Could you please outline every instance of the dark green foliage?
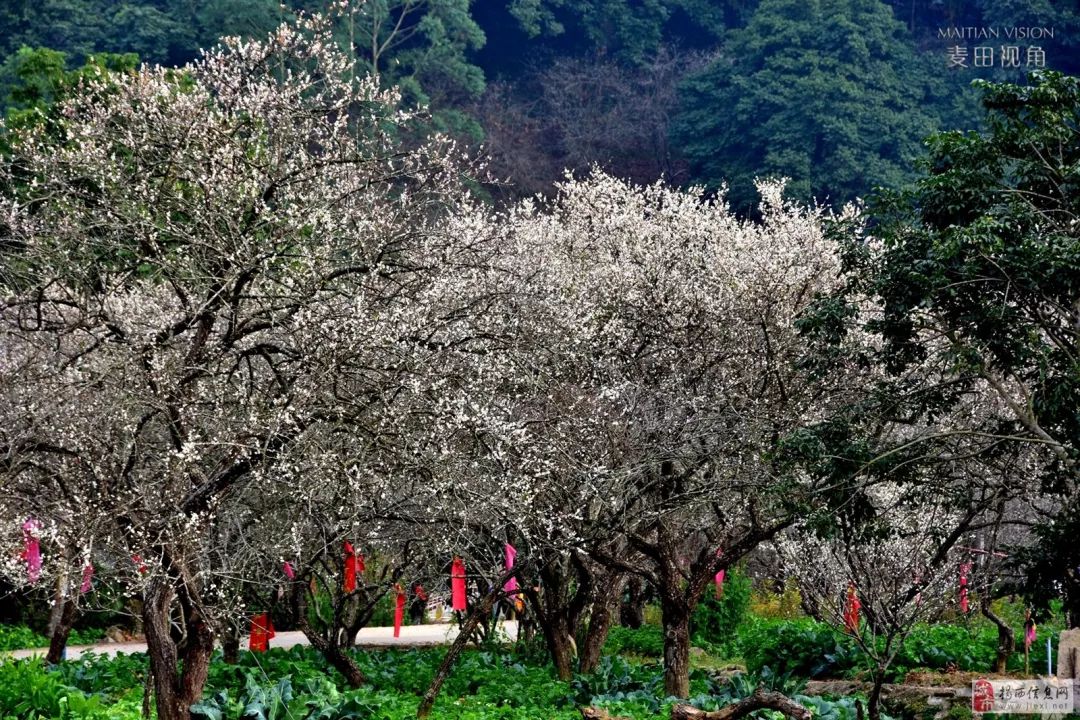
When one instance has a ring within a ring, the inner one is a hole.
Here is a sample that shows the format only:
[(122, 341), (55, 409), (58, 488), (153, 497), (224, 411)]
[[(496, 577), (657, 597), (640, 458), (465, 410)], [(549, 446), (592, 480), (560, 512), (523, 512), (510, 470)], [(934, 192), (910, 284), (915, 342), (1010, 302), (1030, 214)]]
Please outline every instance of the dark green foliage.
[(757, 620), (741, 628), (737, 639), (748, 671), (756, 674), (767, 668), (779, 675), (791, 675), (809, 678), (840, 677), (860, 665), (860, 655), (853, 642), (839, 634), (830, 626), (807, 619), (795, 621), (767, 621)]
[(762, 0), (747, 27), (734, 33), (722, 56), (685, 84), (684, 109), (675, 124), (674, 141), (691, 163), (694, 178), (713, 187), (730, 182), (729, 199), (736, 208), (746, 210), (756, 201), (752, 185), (755, 176), (782, 176), (791, 178), (790, 192), (801, 198), (815, 197), (836, 203), (850, 200), (877, 185), (895, 185), (906, 178), (920, 150), (920, 141), (937, 126), (933, 110), (925, 107), (931, 93), (931, 70), (928, 61), (915, 53), (903, 27), (880, 0)]
[(1053, 28), (1054, 38), (1042, 38), (1034, 42), (1045, 51), (1049, 66), (1070, 74), (1080, 74), (1080, 6), (1073, 2), (1062, 2), (1058, 0), (983, 0), (976, 4), (981, 12), (980, 21), (985, 25), (997, 27), (1028, 27)]
[(106, 52), (118, 53), (137, 52), (146, 60), (174, 64), (189, 60), (197, 49), (198, 33), (193, 31), (189, 3), (178, 0), (131, 0), (124, 2), (109, 0), (42, 0), (38, 2), (16, 0), (17, 9), (7, 14), (0, 12), (0, 57), (14, 54), (21, 47), (47, 47), (64, 52), (77, 64), (82, 64), (91, 55)]
[(613, 56), (632, 63), (639, 63), (653, 56), (661, 44), (665, 24), (677, 2), (669, 0), (645, 0), (629, 3), (623, 0), (512, 0), (510, 10), (531, 36), (569, 34), (579, 51), (591, 49), (598, 54)]
[(46, 48), (21, 47), (15, 54), (8, 57), (0, 68), (0, 101), (7, 110), (6, 127), (13, 129), (49, 121), (49, 112), (55, 103), (69, 94), (82, 82), (98, 78), (108, 72), (130, 72), (137, 67), (139, 60), (137, 54), (129, 53), (120, 55), (104, 53), (88, 57), (83, 67), (68, 71), (68, 58), (64, 53)]
[[(1071, 599), (1073, 612), (1080, 615), (1080, 561), (1080, 516), (1066, 508), (1053, 522), (1046, 523), (1035, 528), (1036, 542), (1033, 546), (1015, 549), (1015, 563), (1025, 574), (1026, 595), (1036, 609), (1037, 620), (1045, 617), (1053, 602), (1059, 598), (1058, 587)], [(1080, 624), (1080, 618), (1073, 618), (1073, 626)]]
[(658, 657), (662, 655), (663, 649), (663, 639), (661, 627), (656, 626), (645, 625), (635, 629), (619, 626), (612, 627), (604, 646), (605, 653), (615, 654), (627, 652), (649, 657)]
[[(740, 626), (734, 650), (741, 652), (749, 672), (760, 673), (768, 669), (777, 675), (810, 678), (834, 678), (858, 676), (869, 670), (870, 662), (851, 639), (825, 624), (808, 619), (792, 621), (768, 621), (755, 618)], [(900, 682), (908, 672), (916, 669), (939, 671), (952, 670), (989, 672), (995, 660), (997, 636), (995, 626), (981, 622), (968, 627), (949, 624), (918, 625), (910, 633), (889, 669), (887, 677), (888, 682)], [(1023, 669), (1022, 655), (1014, 655), (1011, 659), (1011, 670)]]
[(660, 710), (663, 686), (662, 675), (656, 671), (656, 666), (635, 665), (620, 657), (605, 656), (594, 673), (576, 679), (571, 683), (572, 695), (571, 701), (577, 705), (608, 705), (615, 703), (627, 702), (647, 708), (649, 712), (656, 712)]
[(1080, 500), (1073, 490), (1080, 447), (1080, 341), (1075, 308), (1080, 306), (1080, 240), (1076, 218), (1080, 216), (1080, 80), (1052, 72), (1035, 73), (1029, 86), (981, 83), (989, 128), (983, 133), (946, 132), (931, 139), (927, 174), (902, 192), (887, 194), (875, 205), (873, 234), (883, 242), (883, 252), (852, 251), (851, 288), (879, 301), (884, 311), (865, 326), (885, 343), (874, 360), (896, 376), (928, 357), (945, 370), (944, 382), (909, 389), (905, 396), (918, 399), (914, 412), (929, 413), (950, 409), (975, 380), (994, 388), (1014, 387), (1008, 410), (986, 420), (989, 431), (1025, 437), (1047, 450), (1037, 492), (1058, 494), (1067, 513), (1038, 534), (1037, 563), (1028, 554), (1020, 557), (1032, 598), (1045, 604), (1047, 590), (1058, 582), (1075, 622), (1080, 622), (1080, 576), (1077, 566), (1068, 516)]
[(64, 662), (57, 667), (56, 672), (65, 685), (76, 688), (85, 693), (107, 697), (117, 697), (122, 695), (129, 689), (142, 686), (150, 669), (146, 654), (120, 654), (113, 657), (88, 653), (75, 660)]
[(40, 659), (15, 662), (0, 660), (0, 718), (10, 720), (112, 720), (116, 717), (134, 720), (139, 717), (139, 705), (137, 696), (141, 696), (141, 687), (131, 685), (136, 679), (128, 675), (124, 693), (110, 698), (86, 694), (66, 684), (60, 675), (48, 671)]
[(1080, 209), (1077, 168), (1080, 157), (1080, 84), (1077, 79), (1046, 72), (1035, 77), (1033, 86), (983, 85), (991, 129), (985, 134), (951, 132), (936, 136), (931, 143), (930, 173), (905, 192), (887, 196), (877, 208), (880, 221), (876, 233), (886, 241), (887, 249), (867, 271), (867, 287), (885, 303), (885, 319), (871, 326), (888, 342), (885, 353), (902, 370), (907, 359), (925, 355), (916, 315), (925, 308), (959, 334), (953, 350), (957, 372), (979, 372), (991, 362), (1035, 384), (1037, 410), (1064, 439), (1077, 438), (1075, 359), (1053, 339), (1061, 332), (1070, 337), (1069, 318), (1042, 305), (1047, 300), (1063, 310), (1080, 298), (1080, 282), (1075, 271), (1080, 259), (1075, 228), (1069, 224)]
[[(0, 651), (13, 650), (27, 648), (39, 648), (48, 647), (49, 639), (45, 636), (25, 626), (0, 625)], [(73, 645), (91, 644), (100, 641), (104, 636), (104, 631), (98, 627), (84, 630), (75, 629), (70, 632), (68, 644)]]
[(220, 37), (231, 35), (258, 37), (271, 31), (292, 14), (282, 9), (282, 5), (291, 6), (295, 3), (282, 3), (275, 0), (194, 0), (190, 5), (193, 12), (191, 19), (193, 26), (196, 30), (196, 40), (194, 47), (208, 47), (216, 43)]
[[(130, 0), (118, 4), (108, 0), (47, 0), (0, 13), (0, 57), (14, 57), (21, 47), (48, 47), (60, 53), (49, 58), (52, 75), (104, 53), (133, 53), (144, 61), (176, 66), (196, 58), (199, 49), (214, 46), (222, 35), (263, 36), (300, 10), (329, 12), (328, 3), (321, 0), (293, 0), (283, 5), (275, 0)], [(338, 12), (339, 36), (344, 45), (353, 42), (360, 67), (377, 72), (387, 83), (401, 86), (407, 105), (435, 105), (434, 129), (480, 134), (477, 124), (461, 111), (485, 90), (484, 73), (468, 56), (484, 44), (484, 32), (470, 15), (470, 0), (365, 0), (352, 0), (353, 12)]]
[(728, 571), (725, 578), (722, 596), (718, 599), (715, 594), (707, 591), (691, 617), (690, 632), (693, 644), (700, 646), (721, 644), (727, 639), (733, 637), (736, 630), (746, 619), (750, 605), (752, 582), (739, 568), (733, 568)]

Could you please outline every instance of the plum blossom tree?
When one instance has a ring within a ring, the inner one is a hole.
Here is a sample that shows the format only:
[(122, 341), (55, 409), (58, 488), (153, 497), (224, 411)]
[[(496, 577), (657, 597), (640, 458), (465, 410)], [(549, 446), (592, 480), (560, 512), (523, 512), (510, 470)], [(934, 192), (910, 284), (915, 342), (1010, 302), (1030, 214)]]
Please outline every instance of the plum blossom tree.
[(821, 231), (821, 214), (783, 201), (781, 183), (763, 183), (762, 223), (739, 220), (720, 202), (703, 202), (699, 194), (656, 186), (637, 188), (598, 172), (586, 180), (567, 179), (550, 205), (526, 202), (508, 211), (494, 226), (504, 266), (486, 278), (502, 309), (480, 316), (500, 341), (501, 352), (488, 359), (468, 398), (488, 463), (502, 471), (486, 475), (511, 491), (497, 494), (510, 500), (494, 512), (552, 550), (578, 551), (612, 569), (645, 577), (660, 593), (665, 625), (665, 688), (672, 695), (688, 695), (689, 616), (716, 573), (794, 521), (803, 478), (770, 461), (769, 451), (788, 431), (816, 414), (828, 398), (826, 386), (804, 378), (795, 364), (801, 345), (793, 320), (815, 295), (832, 287), (838, 266), (830, 242)]
[[(3, 166), (2, 306), (0, 310), (2, 421), (3, 522), (9, 527), (33, 514), (47, 527), (66, 526), (81, 547), (109, 548), (142, 602), (159, 719), (186, 719), (205, 682), (222, 588), (211, 557), (230, 500), (247, 490), (295, 479), (295, 453), (311, 434), (333, 426), (373, 438), (389, 431), (388, 408), (415, 364), (439, 347), (429, 344), (424, 289), (441, 268), (455, 264), (459, 245), (439, 219), (463, 201), (461, 154), (439, 137), (406, 149), (398, 144), (398, 129), (413, 119), (372, 77), (357, 77), (320, 18), (305, 18), (258, 41), (230, 40), (179, 71), (144, 65), (137, 74), (110, 78), (108, 92), (95, 93), (92, 83), (61, 104), (62, 132), (59, 143), (32, 127), (12, 137), (12, 159)], [(324, 455), (313, 466), (341, 469)]]
[(827, 534), (805, 522), (773, 541), (786, 571), (799, 580), (800, 588), (824, 619), (851, 637), (868, 659), (872, 686), (868, 696), (868, 716), (873, 720), (879, 719), (881, 693), (887, 672), (917, 622), (931, 620), (957, 601), (958, 544), (971, 533), (985, 506), (957, 504), (953, 493), (938, 493), (928, 496), (920, 487), (885, 482), (866, 485), (862, 496), (872, 507), (863, 509), (874, 516), (856, 526), (840, 521)]

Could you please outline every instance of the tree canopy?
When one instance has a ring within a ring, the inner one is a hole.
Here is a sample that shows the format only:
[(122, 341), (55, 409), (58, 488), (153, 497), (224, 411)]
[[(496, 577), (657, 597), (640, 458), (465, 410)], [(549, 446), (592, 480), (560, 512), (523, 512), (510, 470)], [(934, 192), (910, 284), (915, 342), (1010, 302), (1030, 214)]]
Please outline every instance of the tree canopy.
[[(986, 132), (947, 132), (931, 139), (927, 173), (901, 191), (884, 195), (871, 209), (876, 222), (849, 246), (847, 309), (841, 312), (833, 302), (822, 302), (816, 320), (807, 319), (807, 331), (820, 334), (825, 346), (835, 348), (841, 325), (853, 322), (881, 342), (863, 358), (880, 367), (896, 415), (934, 418), (983, 396), (983, 406), (970, 416), (981, 418), (983, 436), (998, 443), (1030, 445), (1047, 458), (1029, 466), (1030, 477), (1023, 491), (1029, 499), (1041, 494), (1055, 498), (1064, 515), (1043, 514), (1039, 548), (1031, 552), (1048, 561), (1019, 563), (1029, 574), (1028, 590), (1045, 606), (1050, 581), (1064, 588), (1074, 618), (1080, 610), (1080, 582), (1068, 544), (1059, 541), (1080, 499), (1077, 468), (1080, 445), (1080, 339), (1077, 318), (1080, 296), (1078, 220), (1080, 216), (1080, 80), (1053, 72), (1034, 73), (1031, 85), (981, 84), (988, 119)], [(918, 367), (932, 367), (933, 372), (912, 377)]]
[(735, 31), (720, 56), (708, 68), (686, 80), (683, 110), (675, 126), (675, 142), (690, 161), (693, 176), (714, 186), (730, 182), (732, 201), (741, 208), (750, 205), (753, 177), (773, 175), (792, 178), (791, 191), (804, 198), (813, 197), (839, 203), (850, 200), (877, 185), (893, 186), (907, 177), (924, 137), (935, 128), (934, 108), (927, 107), (931, 68), (910, 46), (903, 25), (893, 18), (890, 8), (875, 0), (762, 0), (746, 28)]

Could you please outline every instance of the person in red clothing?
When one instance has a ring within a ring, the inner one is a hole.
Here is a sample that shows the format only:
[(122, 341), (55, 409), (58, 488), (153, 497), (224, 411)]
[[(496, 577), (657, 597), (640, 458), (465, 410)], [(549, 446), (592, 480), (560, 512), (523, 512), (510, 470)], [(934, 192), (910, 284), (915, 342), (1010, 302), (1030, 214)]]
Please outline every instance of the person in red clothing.
[(417, 581), (412, 584), (410, 588), (413, 598), (409, 608), (410, 624), (415, 625), (423, 624), (428, 596), (421, 584)]

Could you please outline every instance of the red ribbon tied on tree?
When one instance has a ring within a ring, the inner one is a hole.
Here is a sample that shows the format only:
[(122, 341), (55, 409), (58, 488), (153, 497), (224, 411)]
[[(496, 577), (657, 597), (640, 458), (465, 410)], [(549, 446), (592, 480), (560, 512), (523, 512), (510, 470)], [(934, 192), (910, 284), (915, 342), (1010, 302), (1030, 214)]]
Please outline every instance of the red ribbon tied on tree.
[(853, 634), (858, 634), (861, 604), (857, 594), (856, 589), (853, 583), (849, 583), (843, 618), (846, 630)]
[[(356, 588), (357, 572), (358, 566), (357, 557), (352, 544), (348, 541), (344, 541), (344, 592), (349, 593), (354, 592)], [(360, 566), (362, 569), (362, 561), (360, 561)]]
[(26, 562), (28, 583), (32, 585), (37, 583), (40, 578), (42, 563), (38, 534), (41, 528), (40, 522), (32, 518), (28, 518), (22, 525), (24, 546), (22, 557)]
[(84, 594), (90, 591), (92, 587), (92, 580), (94, 573), (94, 566), (88, 561), (83, 570), (80, 588), (80, 594)]
[(400, 633), (403, 620), (404, 610), (406, 602), (406, 596), (401, 584), (394, 584), (394, 590), (396, 594), (395, 603), (393, 636), (396, 638), (400, 637)]
[(451, 571), (451, 589), (452, 611), (466, 611), (466, 572), (463, 560), (456, 555), (453, 559)]
[(969, 610), (968, 585), (968, 574), (972, 568), (971, 563), (962, 563), (960, 566), (960, 572), (959, 585), (960, 583), (959, 597), (960, 609), (962, 613), (967, 614)]
[(249, 642), (249, 649), (253, 652), (266, 652), (269, 647), (269, 642), (275, 635), (273, 625), (268, 613), (262, 613), (251, 617), (251, 628)]
[[(505, 543), (504, 551), (505, 559), (505, 570), (508, 572), (513, 569), (517, 551), (510, 543)], [(518, 583), (516, 577), (510, 576), (504, 585), (504, 591), (512, 596), (518, 592)]]
[(1030, 648), (1034, 643), (1036, 639), (1037, 627), (1032, 617), (1030, 608), (1028, 608), (1025, 613), (1025, 623), (1024, 621), (1025, 632), (1024, 639), (1026, 652), (1030, 651)]

